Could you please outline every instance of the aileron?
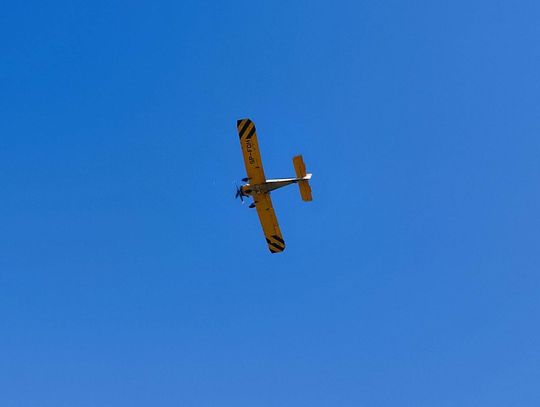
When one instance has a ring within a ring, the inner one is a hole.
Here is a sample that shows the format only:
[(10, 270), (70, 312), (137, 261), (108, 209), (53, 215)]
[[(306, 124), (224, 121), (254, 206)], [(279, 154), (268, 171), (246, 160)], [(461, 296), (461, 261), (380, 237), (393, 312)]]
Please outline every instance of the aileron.
[(254, 123), (249, 119), (237, 120), (237, 127), (247, 174), (247, 178), (249, 178), (251, 182), (256, 183), (265, 182), (265, 177), (258, 145), (256, 130)]
[(285, 249), (285, 243), (283, 239), (271, 200), (270, 195), (268, 193), (256, 196), (256, 201), (255, 205), (266, 240), (269, 248), (272, 253), (280, 252)]

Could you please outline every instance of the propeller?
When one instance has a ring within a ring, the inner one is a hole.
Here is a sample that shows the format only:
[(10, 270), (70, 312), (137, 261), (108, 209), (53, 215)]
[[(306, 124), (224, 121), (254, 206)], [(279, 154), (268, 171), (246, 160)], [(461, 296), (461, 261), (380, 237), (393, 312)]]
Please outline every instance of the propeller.
[(235, 198), (236, 200), (239, 196), (240, 198), (242, 203), (244, 203), (243, 197), (244, 195), (240, 187), (239, 188), (237, 184), (236, 187), (236, 191)]

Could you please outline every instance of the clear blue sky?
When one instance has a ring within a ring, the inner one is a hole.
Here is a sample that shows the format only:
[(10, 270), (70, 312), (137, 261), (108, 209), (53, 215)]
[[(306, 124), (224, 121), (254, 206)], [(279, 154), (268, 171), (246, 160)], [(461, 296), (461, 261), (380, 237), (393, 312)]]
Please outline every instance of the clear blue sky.
[[(414, 2), (394, 1), (281, 1), (180, 1), (158, 2), (98, 1), (8, 2), (0, 13), (0, 52), (0, 405), (8, 407), (173, 406), (540, 406), (540, 23), (539, 1), (491, 1)], [(302, 203), (296, 186), (273, 193), (273, 201), (288, 248), (280, 255), (269, 254), (255, 212), (234, 200), (234, 181), (245, 176), (235, 122), (245, 116), (255, 121), (267, 176), (280, 177), (293, 175), (292, 156), (301, 152), (313, 176), (313, 203)]]

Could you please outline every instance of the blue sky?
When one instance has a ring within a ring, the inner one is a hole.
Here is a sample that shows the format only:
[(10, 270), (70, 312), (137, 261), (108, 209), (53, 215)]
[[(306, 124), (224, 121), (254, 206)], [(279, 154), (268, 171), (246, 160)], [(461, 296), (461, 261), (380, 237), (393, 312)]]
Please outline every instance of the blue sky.
[[(536, 1), (370, 2), (336, 1), (210, 2), (31, 1), (6, 4), (1, 14), (0, 119), (0, 405), (5, 406), (387, 406), (538, 406), (540, 402), (539, 253), (540, 208), (540, 4)], [(266, 175), (273, 178), (294, 175), (291, 156), (302, 153), (312, 177), (314, 202), (303, 203), (295, 186), (275, 192), (272, 197), (288, 249), (278, 256), (269, 254), (255, 212), (234, 201), (234, 182), (245, 176), (235, 122), (245, 116), (256, 122)]]

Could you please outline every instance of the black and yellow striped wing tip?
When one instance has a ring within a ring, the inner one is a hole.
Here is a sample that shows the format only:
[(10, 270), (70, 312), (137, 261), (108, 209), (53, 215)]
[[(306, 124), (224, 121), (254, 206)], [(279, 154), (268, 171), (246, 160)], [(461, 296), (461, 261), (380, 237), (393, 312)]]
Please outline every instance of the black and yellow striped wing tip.
[(266, 237), (266, 239), (269, 249), (271, 253), (278, 253), (284, 251), (285, 247), (285, 243), (283, 239), (279, 236), (275, 235), (273, 235), (269, 237)]
[(256, 129), (254, 124), (250, 119), (246, 118), (245, 119), (241, 119), (237, 120), (237, 128), (239, 136), (241, 140), (245, 135), (246, 139), (251, 139), (251, 138), (255, 133)]

